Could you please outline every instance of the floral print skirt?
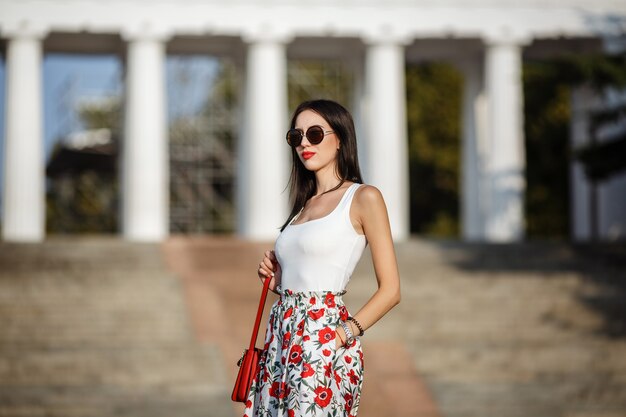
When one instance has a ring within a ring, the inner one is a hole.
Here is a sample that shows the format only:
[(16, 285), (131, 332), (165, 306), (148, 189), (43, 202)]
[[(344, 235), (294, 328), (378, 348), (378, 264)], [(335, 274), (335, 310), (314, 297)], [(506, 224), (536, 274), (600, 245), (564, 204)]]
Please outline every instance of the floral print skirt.
[(348, 319), (348, 312), (342, 300), (343, 292), (294, 292), (285, 289), (271, 309), (259, 371), (252, 384), (248, 399), (245, 405), (245, 417), (309, 417), (313, 416), (352, 417), (357, 416), (363, 377), (363, 355), (359, 339), (344, 347), (336, 348), (335, 331), (340, 322)]

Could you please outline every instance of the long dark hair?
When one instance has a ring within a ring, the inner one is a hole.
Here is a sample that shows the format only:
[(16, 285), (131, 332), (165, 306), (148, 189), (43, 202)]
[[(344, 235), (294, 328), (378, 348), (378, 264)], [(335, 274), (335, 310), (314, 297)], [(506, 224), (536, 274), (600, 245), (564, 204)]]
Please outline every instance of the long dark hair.
[[(347, 180), (359, 183), (363, 183), (359, 167), (356, 136), (354, 124), (351, 114), (339, 103), (329, 100), (313, 100), (301, 103), (294, 111), (291, 121), (290, 128), (294, 128), (298, 115), (306, 110), (310, 110), (320, 115), (328, 123), (339, 139), (340, 145), (337, 157), (336, 172), (341, 181), (338, 188)], [(298, 156), (297, 151), (292, 146), (291, 150), (292, 160), (292, 168), (288, 186), (290, 186), (289, 194), (292, 205), (291, 213), (285, 223), (281, 226), (280, 231), (284, 229), (306, 203), (316, 192), (315, 174), (304, 167)]]

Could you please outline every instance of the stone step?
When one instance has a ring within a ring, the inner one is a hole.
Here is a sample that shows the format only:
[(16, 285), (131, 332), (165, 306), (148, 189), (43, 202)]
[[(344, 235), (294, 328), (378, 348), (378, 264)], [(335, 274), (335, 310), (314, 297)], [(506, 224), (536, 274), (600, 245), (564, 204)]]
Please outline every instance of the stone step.
[(233, 407), (229, 399), (230, 393), (221, 355), (215, 344), (199, 344), (192, 333), (179, 279), (164, 267), (160, 244), (133, 244), (110, 238), (90, 239), (53, 239), (40, 245), (0, 244), (0, 397), (0, 416), (164, 416), (181, 415), (202, 416), (233, 417)]
[(499, 382), (477, 384), (439, 381), (433, 383), (436, 400), (450, 416), (489, 417), (507, 416), (516, 417), (531, 416), (536, 417), (573, 416), (587, 417), (598, 416), (607, 416), (624, 417), (626, 408), (625, 384), (610, 387), (606, 386), (596, 392), (590, 391), (588, 387), (593, 384), (595, 378), (582, 374), (573, 376), (565, 385), (559, 376), (553, 379), (535, 380), (515, 383)]
[(214, 345), (196, 346), (178, 343), (169, 345), (163, 344), (140, 346), (130, 346), (115, 348), (86, 348), (79, 346), (69, 346), (65, 348), (45, 349), (13, 349), (3, 346), (0, 350), (0, 379), (5, 387), (31, 385), (59, 385), (68, 386), (95, 385), (125, 387), (132, 389), (172, 388), (181, 387), (206, 379), (203, 384), (214, 388), (221, 387), (225, 382), (225, 374), (219, 365), (219, 353)]
[(87, 269), (94, 272), (99, 270), (105, 273), (112, 273), (121, 270), (147, 271), (153, 269), (162, 269), (163, 265), (159, 245), (150, 243), (138, 243), (125, 241), (115, 236), (87, 236), (83, 237), (52, 237), (41, 243), (32, 244), (28, 243), (0, 243), (0, 274), (45, 270), (49, 271), (58, 270), (67, 273), (75, 273), (79, 274)]
[[(591, 248), (557, 244), (482, 245), (420, 241), (411, 241), (396, 246), (402, 282), (402, 303), (368, 331), (368, 339), (404, 341), (408, 345), (417, 369), (433, 392), (437, 404), (446, 417), (489, 416), (601, 416), (626, 416), (626, 333), (623, 326), (626, 321), (626, 272), (624, 246)], [(346, 300), (352, 311), (363, 305), (376, 288), (370, 253), (366, 251), (351, 280)]]
[(15, 277), (13, 281), (0, 279), (0, 326), (3, 330), (0, 334), (0, 345), (25, 344), (41, 345), (47, 347), (62, 346), (66, 344), (77, 344), (84, 346), (155, 342), (166, 343), (173, 340), (186, 340), (192, 337), (189, 329), (183, 299), (171, 295), (181, 291), (176, 278), (162, 271), (145, 276), (136, 273), (102, 281), (88, 271), (83, 272), (90, 278), (78, 280), (59, 274), (36, 273), (22, 277)]

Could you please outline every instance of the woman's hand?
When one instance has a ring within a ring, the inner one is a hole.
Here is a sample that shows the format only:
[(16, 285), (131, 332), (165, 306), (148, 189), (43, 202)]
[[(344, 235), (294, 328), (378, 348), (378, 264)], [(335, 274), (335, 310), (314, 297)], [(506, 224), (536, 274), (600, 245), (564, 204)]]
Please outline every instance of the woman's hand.
[(344, 330), (342, 326), (338, 325), (336, 328), (335, 342), (336, 344), (335, 348), (337, 349), (342, 348), (346, 340), (346, 335)]
[(270, 281), (269, 288), (271, 291), (276, 292), (276, 287), (280, 284), (281, 280), (282, 270), (279, 264), (275, 255), (274, 250), (267, 250), (263, 259), (259, 265), (258, 275), (262, 282), (267, 276), (272, 276)]

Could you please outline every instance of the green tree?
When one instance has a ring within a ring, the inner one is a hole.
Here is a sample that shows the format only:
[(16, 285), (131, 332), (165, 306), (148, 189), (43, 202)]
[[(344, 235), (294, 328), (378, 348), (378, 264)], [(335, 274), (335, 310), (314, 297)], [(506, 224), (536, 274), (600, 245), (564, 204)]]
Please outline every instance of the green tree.
[(569, 158), (570, 86), (566, 84), (555, 69), (554, 62), (526, 62), (523, 69), (524, 113), (524, 124), (526, 159), (526, 184), (525, 202), (526, 236), (533, 238), (567, 238), (569, 228)]
[(352, 101), (353, 85), (354, 82), (353, 73), (339, 61), (327, 60), (290, 60), (288, 63), (288, 101), (290, 112), (300, 103), (306, 100), (317, 99), (331, 99), (349, 107)]
[[(569, 144), (570, 106), (570, 97), (571, 89), (576, 86), (587, 85), (600, 92), (608, 86), (623, 87), (626, 83), (626, 56), (586, 55), (565, 55), (551, 60), (537, 60), (525, 62), (523, 70), (526, 154), (527, 158), (525, 211), (528, 236), (542, 238), (565, 238), (569, 236), (570, 211), (569, 168), (572, 161), (573, 154)], [(615, 163), (608, 167), (609, 160), (603, 151), (588, 150), (581, 155), (587, 155), (590, 172), (600, 172), (599, 176), (605, 175), (605, 171), (610, 168), (612, 173), (618, 170)], [(625, 110), (617, 111), (613, 110), (608, 113), (608, 119), (617, 119)], [(597, 115), (603, 122), (607, 121), (607, 112)], [(612, 158), (611, 161), (621, 161), (622, 165), (626, 162), (625, 158)]]
[(440, 237), (456, 237), (459, 232), (459, 175), (460, 117), (462, 78), (458, 71), (449, 64), (436, 62), (420, 65), (408, 66), (406, 71), (407, 111), (409, 139), (410, 195), (410, 210), (411, 232)]
[[(118, 214), (119, 194), (117, 168), (117, 146), (121, 128), (121, 101), (119, 97), (112, 97), (108, 99), (85, 103), (76, 109), (81, 123), (85, 130), (108, 129), (111, 133), (112, 143), (102, 146), (96, 146), (89, 150), (76, 150), (66, 146), (59, 140), (51, 153), (48, 169), (53, 162), (72, 161), (73, 166), (56, 166), (52, 174), (48, 170), (48, 177), (46, 195), (46, 228), (48, 233), (115, 233), (118, 229)], [(102, 170), (103, 165), (85, 166), (86, 157), (92, 161), (95, 153), (101, 162), (105, 159), (109, 160), (103, 166), (114, 168)]]

